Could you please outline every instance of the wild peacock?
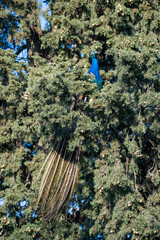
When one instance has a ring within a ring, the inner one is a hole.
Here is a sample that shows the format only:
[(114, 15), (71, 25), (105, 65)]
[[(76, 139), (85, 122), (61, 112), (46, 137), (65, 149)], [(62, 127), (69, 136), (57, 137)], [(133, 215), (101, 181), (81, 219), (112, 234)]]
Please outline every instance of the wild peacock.
[[(50, 221), (55, 219), (57, 215), (63, 207), (67, 200), (72, 195), (73, 191), (76, 181), (78, 173), (77, 164), (80, 154), (80, 148), (75, 149), (74, 152), (68, 152), (68, 138), (70, 130), (66, 130), (66, 131), (63, 135), (62, 140), (57, 142), (55, 145), (56, 147), (50, 151), (44, 163), (40, 172), (39, 177), (43, 169), (44, 171), (42, 178), (39, 192), (37, 202), (37, 206), (39, 206), (41, 214), (45, 220)], [(92, 63), (90, 69), (87, 73), (91, 73), (95, 75), (95, 79), (96, 80), (92, 81), (97, 83), (98, 89), (102, 89), (102, 80), (99, 74), (99, 69), (98, 62), (95, 56), (96, 51), (92, 53)], [(74, 108), (70, 108), (71, 111)]]

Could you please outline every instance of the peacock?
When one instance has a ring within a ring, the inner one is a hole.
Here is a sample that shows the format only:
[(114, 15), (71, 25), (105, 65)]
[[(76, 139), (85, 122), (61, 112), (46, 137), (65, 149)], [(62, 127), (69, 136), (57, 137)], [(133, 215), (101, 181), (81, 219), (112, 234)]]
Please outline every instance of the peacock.
[[(68, 137), (71, 132), (68, 128), (63, 134), (62, 139), (55, 144), (55, 148), (50, 151), (40, 171), (39, 177), (43, 171), (40, 187), (36, 204), (39, 207), (42, 217), (47, 221), (55, 220), (58, 214), (62, 209), (67, 201), (72, 195), (75, 185), (78, 174), (77, 162), (79, 161), (80, 153), (80, 147), (75, 149), (72, 153), (68, 151)], [(99, 68), (98, 61), (95, 56), (96, 52), (94, 51), (92, 54), (92, 61), (91, 66), (88, 72), (95, 75), (95, 80), (92, 82), (96, 82), (99, 90), (102, 88), (102, 80), (99, 73)], [(90, 54), (91, 57), (91, 51)]]
[(93, 54), (90, 50), (89, 56), (92, 57), (92, 61), (91, 66), (88, 72), (89, 74), (91, 73), (95, 75), (95, 79), (93, 80), (93, 84), (94, 82), (96, 83), (99, 90), (101, 90), (102, 86), (102, 81), (101, 77), (99, 73), (99, 67), (98, 60), (96, 58), (96, 53), (98, 52), (94, 51), (93, 50)]

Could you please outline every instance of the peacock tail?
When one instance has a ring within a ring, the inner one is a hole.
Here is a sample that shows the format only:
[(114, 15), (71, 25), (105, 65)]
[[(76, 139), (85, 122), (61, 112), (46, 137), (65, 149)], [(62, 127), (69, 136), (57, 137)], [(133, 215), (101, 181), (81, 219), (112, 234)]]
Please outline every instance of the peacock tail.
[(77, 149), (73, 152), (67, 152), (67, 140), (63, 139), (56, 144), (56, 148), (50, 151), (42, 168), (45, 169), (43, 174), (43, 178), (42, 178), (38, 197), (37, 204), (39, 206), (42, 217), (47, 221), (55, 219), (57, 215), (63, 207), (67, 200), (72, 195), (78, 174), (77, 163), (79, 159), (79, 149)]
[[(72, 152), (68, 152), (68, 143), (67, 138), (69, 135), (69, 130), (62, 136), (62, 140), (56, 143), (56, 148), (51, 150), (46, 159), (39, 174), (40, 177), (42, 171), (44, 171), (41, 183), (36, 206), (39, 206), (42, 217), (47, 221), (54, 220), (69, 198), (72, 195), (78, 174), (77, 163), (79, 159), (80, 152), (80, 148), (78, 148)], [(99, 73), (99, 68), (98, 61), (93, 53), (92, 58), (92, 63), (88, 73), (93, 73), (95, 76), (95, 80), (92, 82), (96, 82), (99, 90), (102, 88), (102, 80)], [(69, 110), (72, 111), (75, 106), (75, 101), (73, 100)]]

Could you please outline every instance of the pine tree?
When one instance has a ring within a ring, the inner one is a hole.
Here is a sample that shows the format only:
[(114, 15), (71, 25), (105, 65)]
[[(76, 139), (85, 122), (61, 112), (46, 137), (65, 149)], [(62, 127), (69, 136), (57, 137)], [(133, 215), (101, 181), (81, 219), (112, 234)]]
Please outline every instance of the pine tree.
[[(23, 49), (27, 48), (29, 64), (24, 64), (16, 61), (15, 54), (9, 50), (1, 49), (1, 59), (2, 65), (1, 72), (1, 161), (1, 196), (6, 202), (1, 208), (1, 234), (4, 239), (100, 239), (160, 239), (159, 215), (160, 210), (159, 203), (159, 119), (159, 76), (160, 72), (159, 61), (159, 35), (160, 23), (158, 1), (115, 1), (107, 0), (89, 1), (85, 0), (55, 1), (47, 1), (51, 15), (44, 14), (49, 23), (48, 29), (41, 31), (39, 18), (40, 10), (36, 1), (1, 1), (2, 34), (6, 35), (18, 55)], [(73, 197), (60, 214), (58, 220), (45, 224), (42, 218), (33, 218), (33, 208), (39, 186), (37, 178), (42, 165), (51, 148), (55, 146), (55, 140), (61, 140), (65, 128), (72, 129), (69, 139), (68, 151), (73, 151), (80, 146), (81, 152), (78, 164), (79, 174), (75, 191)], [(91, 62), (88, 53), (95, 50), (100, 68), (100, 74), (103, 80), (103, 89), (99, 91), (96, 84), (91, 82), (93, 76), (88, 74)], [(8, 43), (0, 38), (2, 48), (6, 48)], [(21, 201), (26, 201), (27, 206), (23, 210), (20, 205)], [(72, 205), (73, 214), (65, 213)], [(25, 217), (18, 217), (18, 213), (22, 215), (24, 211)], [(74, 102), (74, 109), (69, 110)], [(8, 210), (10, 215), (5, 219)]]

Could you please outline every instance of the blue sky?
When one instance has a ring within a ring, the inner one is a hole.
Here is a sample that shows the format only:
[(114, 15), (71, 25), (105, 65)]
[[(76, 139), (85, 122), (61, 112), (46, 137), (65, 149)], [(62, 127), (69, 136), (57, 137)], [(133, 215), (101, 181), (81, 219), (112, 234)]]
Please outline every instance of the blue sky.
[[(47, 25), (47, 22), (41, 13), (40, 17), (40, 21), (42, 30), (44, 30), (45, 29)], [(39, 3), (43, 13), (45, 11), (48, 9), (48, 5), (47, 4), (42, 1), (44, 0), (38, 0), (38, 4)], [(50, 15), (50, 11), (48, 11), (49, 16)]]

